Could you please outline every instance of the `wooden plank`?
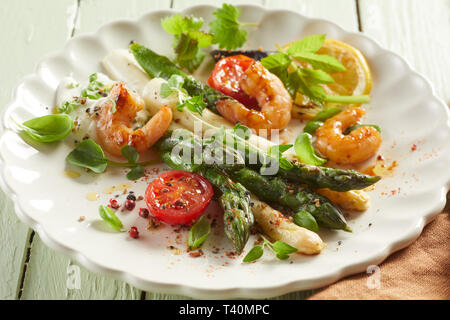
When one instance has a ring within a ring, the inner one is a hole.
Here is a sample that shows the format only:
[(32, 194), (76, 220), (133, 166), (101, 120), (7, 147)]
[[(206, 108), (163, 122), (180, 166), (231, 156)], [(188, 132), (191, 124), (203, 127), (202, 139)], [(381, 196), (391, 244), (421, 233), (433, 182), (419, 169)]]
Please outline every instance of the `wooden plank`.
[[(23, 287), (22, 299), (141, 299), (141, 291), (121, 281), (117, 281), (110, 277), (93, 273), (81, 267), (63, 255), (52, 250), (45, 246), (37, 235), (33, 242), (30, 259)], [(99, 28), (101, 24), (119, 18), (137, 18), (147, 10), (170, 7), (170, 0), (150, 1), (137, 0), (127, 1), (126, 6), (122, 0), (81, 0), (77, 17), (75, 34), (94, 31)], [(162, 295), (154, 295), (159, 298)]]
[(358, 31), (358, 24), (356, 3), (355, 0), (341, 0), (337, 1), (331, 0), (285, 0), (281, 1), (277, 0), (265, 0), (266, 7), (271, 8), (292, 10), (309, 17), (324, 19), (331, 21), (350, 31)]
[(450, 100), (450, 87), (448, 83), (448, 73), (450, 69), (450, 43), (449, 39), (450, 31), (450, 1), (446, 0), (423, 1), (419, 0), (398, 0), (394, 1), (384, 0), (360, 0), (360, 13), (363, 32), (377, 40), (384, 46), (398, 53), (409, 61), (414, 69), (428, 78), (434, 84), (437, 94), (447, 102)]
[[(0, 39), (4, 46), (0, 63), (0, 106), (4, 107), (10, 102), (12, 89), (17, 85), (22, 77), (33, 71), (35, 65), (45, 54), (59, 48), (72, 32), (73, 21), (77, 6), (77, 0), (61, 0), (56, 2), (49, 0), (37, 1), (17, 0), (4, 2), (0, 14)], [(0, 257), (0, 299), (13, 299), (17, 297), (22, 275), (22, 270), (28, 244), (29, 230), (25, 224), (20, 223), (13, 210), (12, 202), (0, 191), (0, 241), (2, 245)], [(19, 20), (21, 27), (16, 27)]]

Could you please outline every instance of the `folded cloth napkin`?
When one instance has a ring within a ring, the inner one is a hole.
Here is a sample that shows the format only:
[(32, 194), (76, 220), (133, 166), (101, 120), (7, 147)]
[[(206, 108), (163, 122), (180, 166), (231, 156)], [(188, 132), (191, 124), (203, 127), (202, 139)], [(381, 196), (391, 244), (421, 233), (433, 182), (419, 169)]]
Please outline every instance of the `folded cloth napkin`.
[(377, 267), (369, 268), (368, 272), (348, 277), (317, 292), (308, 298), (314, 300), (337, 299), (450, 299), (450, 192), (447, 196), (447, 204), (443, 212), (438, 215), (435, 219), (425, 227), (423, 233), (412, 245), (393, 254)]

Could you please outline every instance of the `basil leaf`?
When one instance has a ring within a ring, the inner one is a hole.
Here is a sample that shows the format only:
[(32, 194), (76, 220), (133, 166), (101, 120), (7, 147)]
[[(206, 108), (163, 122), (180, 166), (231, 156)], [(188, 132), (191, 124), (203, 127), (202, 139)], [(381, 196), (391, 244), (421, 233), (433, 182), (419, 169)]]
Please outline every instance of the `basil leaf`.
[(132, 180), (137, 180), (143, 176), (144, 176), (145, 172), (142, 166), (138, 165), (137, 166), (131, 169), (127, 174), (127, 179)]
[(68, 115), (64, 114), (57, 114), (53, 115), (48, 115), (41, 117), (35, 118), (25, 122), (21, 125), (19, 125), (23, 132), (29, 136), (32, 140), (45, 143), (58, 141), (62, 140), (69, 135), (73, 127), (73, 121)]
[(121, 148), (121, 152), (124, 157), (130, 162), (128, 163), (137, 163), (139, 160), (139, 154), (135, 148), (131, 146), (127, 145), (126, 145)]
[(192, 227), (189, 232), (188, 240), (188, 244), (191, 249), (195, 249), (201, 246), (206, 239), (209, 234), (211, 229), (210, 224), (206, 217), (202, 216)]
[(356, 125), (349, 127), (345, 130), (344, 134), (348, 134), (352, 131), (358, 128), (362, 127), (366, 127), (366, 126), (375, 128), (377, 131), (381, 133), (381, 129), (378, 125), (370, 124), (359, 124), (357, 125)]
[(123, 225), (119, 218), (118, 218), (113, 210), (107, 206), (101, 205), (99, 208), (99, 214), (102, 219), (115, 230), (119, 232), (124, 232)]
[(237, 122), (233, 129), (234, 134), (235, 134), (245, 140), (248, 140), (252, 134), (250, 129), (248, 127)]
[(303, 131), (312, 135), (314, 135), (316, 130), (324, 124), (322, 121), (309, 121), (305, 126)]
[(271, 246), (275, 252), (278, 259), (283, 260), (287, 259), (289, 256), (289, 254), (297, 252), (298, 250), (297, 248), (293, 247), (286, 243), (281, 241), (276, 241), (275, 243), (271, 244)]
[(68, 162), (74, 165), (90, 169), (91, 170), (96, 173), (101, 173), (105, 171), (107, 166), (107, 160), (103, 151), (99, 145), (95, 143), (92, 139), (88, 139), (81, 142), (66, 158)]
[(244, 263), (252, 262), (258, 260), (263, 255), (264, 251), (263, 247), (259, 245), (258, 245), (254, 247), (246, 254), (246, 255), (243, 260)]
[(316, 155), (314, 148), (312, 145), (311, 138), (312, 136), (308, 133), (302, 133), (296, 139), (294, 148), (297, 155), (303, 163), (317, 165), (322, 165), (328, 161)]
[(318, 232), (319, 228), (316, 220), (308, 211), (302, 210), (297, 212), (294, 216), (294, 223), (301, 227), (303, 227), (310, 230), (314, 232)]

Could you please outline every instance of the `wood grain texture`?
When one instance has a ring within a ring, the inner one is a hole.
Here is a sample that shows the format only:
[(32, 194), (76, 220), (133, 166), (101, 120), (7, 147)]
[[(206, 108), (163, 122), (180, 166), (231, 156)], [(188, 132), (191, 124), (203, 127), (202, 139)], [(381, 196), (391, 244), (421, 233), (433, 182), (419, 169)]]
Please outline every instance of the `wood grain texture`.
[(290, 9), (308, 17), (324, 19), (331, 21), (350, 31), (358, 31), (358, 24), (356, 3), (355, 0), (341, 0), (337, 1), (323, 0), (285, 0), (281, 1), (277, 0), (265, 0), (265, 6), (269, 8), (284, 9)]
[(450, 99), (450, 86), (448, 82), (448, 75), (450, 71), (450, 0), (435, 0), (431, 1), (415, 0), (360, 0), (360, 12), (363, 32), (377, 40), (385, 47), (392, 50), (408, 60), (414, 69), (428, 78), (436, 88), (436, 92), (447, 103)]
[[(37, 235), (33, 242), (30, 259), (23, 286), (22, 299), (141, 299), (141, 291), (121, 281), (116, 280), (108, 276), (96, 274), (81, 267), (65, 256), (45, 246)], [(126, 5), (120, 0), (81, 0), (79, 10), (74, 25), (76, 34), (95, 31), (104, 23), (119, 18), (135, 18), (149, 10), (170, 7), (171, 0), (149, 1), (138, 0), (128, 1)], [(77, 280), (79, 276), (80, 287), (73, 289), (68, 289), (72, 280)], [(164, 298), (164, 295), (156, 295), (155, 298)]]
[[(0, 105), (3, 109), (11, 99), (12, 90), (16, 87), (22, 77), (32, 72), (37, 62), (46, 54), (61, 47), (64, 42), (72, 34), (73, 21), (77, 3), (77, 0), (61, 0), (56, 2), (52, 0), (32, 1), (22, 0), (3, 2), (0, 14), (0, 42), (4, 44), (0, 61)], [(0, 299), (13, 299), (17, 297), (24, 263), (29, 232), (28, 227), (20, 222), (14, 212), (11, 202), (4, 193), (0, 191), (0, 240), (2, 247), (0, 254)]]

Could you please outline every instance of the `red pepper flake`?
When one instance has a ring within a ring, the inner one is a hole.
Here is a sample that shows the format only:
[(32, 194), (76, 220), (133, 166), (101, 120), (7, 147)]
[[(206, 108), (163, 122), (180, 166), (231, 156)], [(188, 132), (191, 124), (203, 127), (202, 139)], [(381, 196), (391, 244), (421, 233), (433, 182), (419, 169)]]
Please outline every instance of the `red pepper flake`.
[(138, 229), (134, 226), (132, 226), (129, 231), (129, 234), (131, 238), (138, 239), (139, 237), (139, 233)]
[(149, 210), (146, 208), (140, 208), (139, 212), (139, 216), (146, 219), (149, 217)]
[(411, 151), (416, 151), (417, 149), (417, 145), (415, 144), (413, 144), (411, 148)]
[(159, 227), (160, 227), (161, 223), (159, 219), (155, 217), (151, 216), (149, 216), (148, 230), (155, 229)]
[(113, 209), (118, 209), (120, 206), (117, 201), (118, 200), (112, 199), (109, 200), (110, 204), (107, 206)]
[(378, 155), (377, 158), (378, 161), (380, 161), (384, 160), (384, 157), (382, 155)]
[(191, 252), (190, 251), (189, 256), (195, 258), (202, 256), (204, 254), (203, 251), (199, 250), (200, 251)]

